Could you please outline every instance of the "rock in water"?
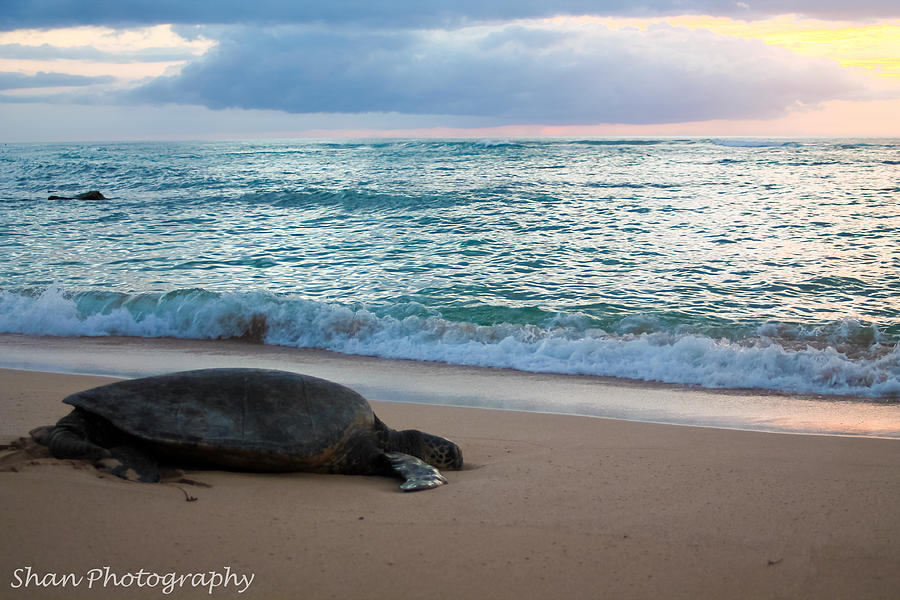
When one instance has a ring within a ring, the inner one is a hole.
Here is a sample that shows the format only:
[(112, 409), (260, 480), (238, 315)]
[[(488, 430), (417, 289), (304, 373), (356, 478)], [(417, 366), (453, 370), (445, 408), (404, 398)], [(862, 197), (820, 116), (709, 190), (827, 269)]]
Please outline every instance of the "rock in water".
[(76, 195), (75, 199), (84, 200), (102, 200), (106, 199), (104, 195), (100, 192), (95, 190)]
[(99, 191), (94, 190), (79, 194), (73, 197), (51, 195), (47, 200), (70, 200), (74, 199), (83, 200), (103, 200), (107, 198)]

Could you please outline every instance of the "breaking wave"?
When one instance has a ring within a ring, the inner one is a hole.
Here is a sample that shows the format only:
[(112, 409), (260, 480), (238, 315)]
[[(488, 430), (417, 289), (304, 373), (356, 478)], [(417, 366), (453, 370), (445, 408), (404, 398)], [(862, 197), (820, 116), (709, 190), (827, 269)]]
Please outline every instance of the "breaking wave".
[(0, 331), (34, 335), (167, 337), (209, 339), (239, 338), (268, 344), (325, 349), (344, 353), (542, 372), (609, 376), (720, 388), (758, 388), (797, 393), (854, 395), (894, 402), (900, 395), (900, 345), (884, 344), (876, 327), (846, 320), (825, 331), (805, 332), (802, 328), (774, 323), (763, 324), (742, 339), (717, 338), (673, 327), (662, 327), (652, 318), (636, 315), (624, 317), (609, 331), (596, 327), (596, 322), (583, 314), (542, 315), (539, 322), (501, 322), (485, 325), (463, 320), (449, 320), (439, 313), (414, 302), (378, 307), (354, 307), (262, 292), (221, 293), (200, 289), (185, 289), (167, 293), (128, 294), (108, 292), (73, 292), (52, 287), (43, 289), (0, 291)]

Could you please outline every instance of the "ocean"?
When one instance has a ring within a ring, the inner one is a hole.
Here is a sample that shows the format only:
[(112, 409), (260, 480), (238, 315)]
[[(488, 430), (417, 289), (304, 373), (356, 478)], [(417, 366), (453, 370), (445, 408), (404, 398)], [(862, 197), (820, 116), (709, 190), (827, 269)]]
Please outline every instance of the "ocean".
[[(900, 401), (900, 140), (892, 139), (668, 139), (340, 140), (0, 145), (0, 331), (36, 335), (237, 338), (277, 345), (320, 348), (345, 353), (556, 373), (600, 375), (717, 388), (752, 388), (801, 394), (850, 396), (880, 403)], [(70, 196), (90, 190), (101, 190), (107, 200), (47, 200), (50, 195)]]

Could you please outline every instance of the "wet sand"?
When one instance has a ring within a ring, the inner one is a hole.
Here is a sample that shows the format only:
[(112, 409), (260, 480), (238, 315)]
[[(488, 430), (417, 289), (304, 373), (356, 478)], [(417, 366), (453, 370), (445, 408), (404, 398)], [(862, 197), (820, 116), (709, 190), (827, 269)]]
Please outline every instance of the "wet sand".
[(0, 367), (89, 374), (108, 374), (137, 377), (184, 369), (235, 366), (284, 369), (316, 375), (348, 385), (373, 400), (575, 414), (629, 420), (796, 433), (829, 433), (900, 438), (900, 404), (863, 402), (841, 397), (826, 398), (788, 395), (758, 390), (707, 390), (700, 388), (604, 377), (528, 373), (515, 370), (458, 366), (426, 361), (391, 360), (323, 351), (227, 341), (116, 337), (78, 338), (0, 334)]
[[(165, 597), (160, 579), (155, 587), (87, 587), (87, 573), (108, 566), (113, 574), (232, 573), (254, 577), (243, 594), (237, 585), (215, 589), (211, 597), (306, 598), (892, 598), (900, 587), (900, 444), (897, 440), (728, 430), (565, 415), (380, 401), (387, 393), (404, 400), (437, 386), (455, 385), (451, 399), (478, 393), (486, 381), (505, 382), (514, 392), (482, 389), (483, 396), (528, 398), (530, 393), (563, 394), (592, 385), (594, 394), (619, 394), (624, 387), (600, 381), (492, 372), (488, 381), (474, 370), (444, 367), (421, 371), (401, 361), (350, 359), (344, 364), (326, 352), (293, 359), (299, 370), (353, 384), (362, 380), (380, 418), (395, 428), (415, 427), (452, 438), (464, 448), (466, 469), (446, 474), (451, 484), (431, 491), (403, 494), (393, 479), (304, 474), (255, 474), (192, 470), (186, 475), (211, 486), (131, 483), (107, 476), (82, 463), (46, 458), (8, 460), (0, 474), (0, 524), (5, 546), (0, 562), (0, 598), (210, 597), (209, 588), (187, 584)], [(89, 351), (65, 354), (52, 339), (3, 336), (4, 361), (13, 356), (59, 370), (77, 370), (63, 358), (116, 373), (143, 348), (146, 371), (230, 364), (236, 356), (215, 343), (166, 341), (180, 351), (163, 351), (152, 341), (129, 341), (129, 352), (116, 352), (117, 339), (83, 344)], [(95, 376), (0, 369), (0, 443), (7, 443), (35, 426), (52, 422), (69, 410), (59, 400), (67, 394), (113, 380)], [(45, 581), (50, 573), (85, 577), (77, 587), (22, 585), (28, 567)], [(247, 367), (274, 360), (270, 348), (242, 345), (237, 354)], [(699, 393), (649, 385), (631, 391), (650, 402), (666, 395)]]

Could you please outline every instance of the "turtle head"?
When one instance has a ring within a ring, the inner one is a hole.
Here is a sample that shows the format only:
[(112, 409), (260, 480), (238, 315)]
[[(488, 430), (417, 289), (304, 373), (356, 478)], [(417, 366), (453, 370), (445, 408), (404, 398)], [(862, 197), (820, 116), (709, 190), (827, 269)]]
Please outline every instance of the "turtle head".
[(447, 469), (458, 470), (462, 468), (463, 462), (462, 452), (458, 445), (448, 439), (416, 430), (405, 430), (396, 432), (395, 444), (391, 444), (395, 450), (416, 456), (431, 465), (440, 469)]
[(462, 452), (458, 445), (447, 439), (439, 436), (423, 433), (423, 460), (428, 463), (440, 469), (447, 469), (458, 470), (462, 468), (463, 462)]

